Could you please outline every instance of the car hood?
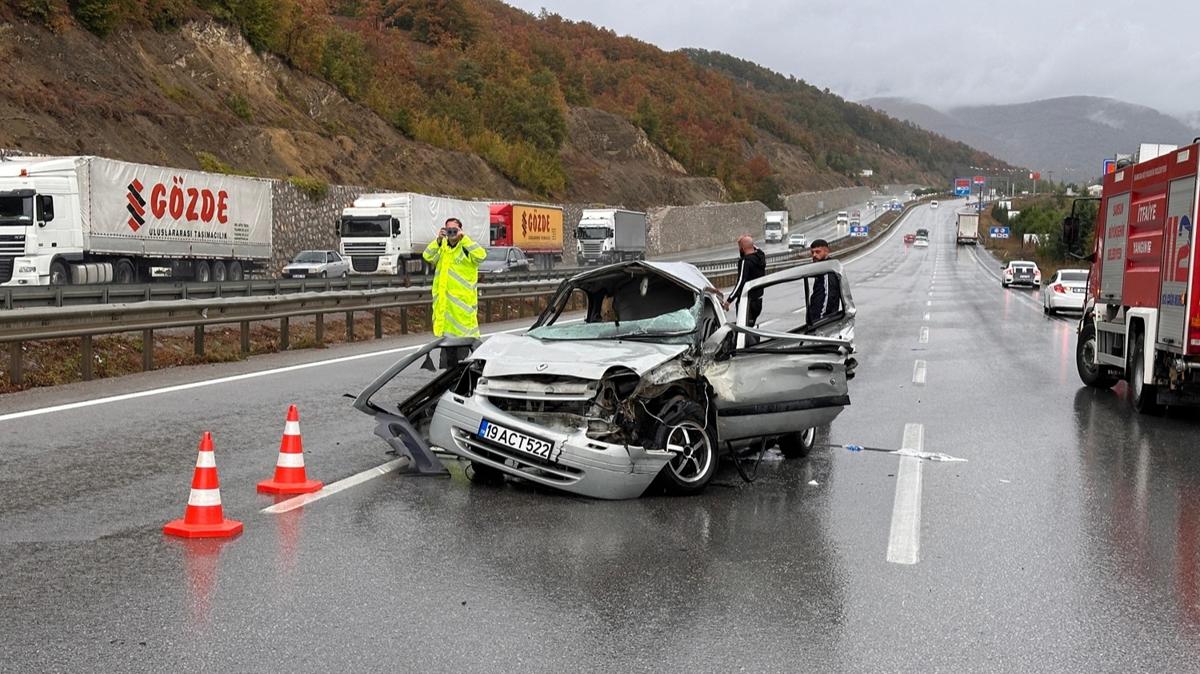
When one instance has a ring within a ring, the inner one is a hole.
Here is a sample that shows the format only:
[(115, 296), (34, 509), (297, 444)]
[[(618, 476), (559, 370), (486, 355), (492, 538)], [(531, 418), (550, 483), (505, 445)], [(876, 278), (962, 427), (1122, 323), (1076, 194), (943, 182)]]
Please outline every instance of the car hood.
[(322, 267), (326, 263), (292, 263), (284, 267), (285, 270), (310, 270)]
[(498, 261), (494, 260), (484, 260), (479, 267), (479, 271), (484, 272), (493, 272), (505, 268), (507, 262), (502, 260)]
[(659, 344), (641, 341), (599, 340), (577, 341), (542, 340), (522, 335), (498, 334), (488, 339), (472, 353), (472, 359), (485, 360), (483, 376), (556, 375), (598, 380), (611, 368), (618, 365), (627, 367), (642, 375), (688, 350), (687, 344)]

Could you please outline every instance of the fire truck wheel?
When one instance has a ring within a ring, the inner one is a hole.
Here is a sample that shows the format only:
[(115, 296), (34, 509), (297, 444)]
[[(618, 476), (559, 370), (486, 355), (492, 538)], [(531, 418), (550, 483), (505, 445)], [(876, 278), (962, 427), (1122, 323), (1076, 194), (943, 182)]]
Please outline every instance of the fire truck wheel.
[(1113, 387), (1117, 380), (1109, 370), (1097, 362), (1097, 348), (1094, 324), (1090, 320), (1085, 323), (1078, 336), (1077, 349), (1077, 368), (1080, 378), (1087, 386), (1104, 389)]
[(1133, 408), (1140, 413), (1150, 415), (1158, 413), (1161, 409), (1157, 402), (1157, 386), (1152, 384), (1145, 384), (1144, 334), (1138, 333), (1132, 338), (1133, 346), (1128, 369), (1130, 398)]

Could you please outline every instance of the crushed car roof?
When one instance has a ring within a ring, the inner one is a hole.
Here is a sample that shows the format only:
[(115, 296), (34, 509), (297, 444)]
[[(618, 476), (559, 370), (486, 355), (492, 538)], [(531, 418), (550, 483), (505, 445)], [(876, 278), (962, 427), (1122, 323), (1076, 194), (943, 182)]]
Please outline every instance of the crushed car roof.
[(689, 263), (679, 262), (631, 261), (605, 266), (579, 274), (569, 280), (578, 281), (609, 273), (617, 269), (623, 268), (640, 267), (651, 269), (660, 274), (667, 276), (700, 293), (713, 285), (698, 268)]

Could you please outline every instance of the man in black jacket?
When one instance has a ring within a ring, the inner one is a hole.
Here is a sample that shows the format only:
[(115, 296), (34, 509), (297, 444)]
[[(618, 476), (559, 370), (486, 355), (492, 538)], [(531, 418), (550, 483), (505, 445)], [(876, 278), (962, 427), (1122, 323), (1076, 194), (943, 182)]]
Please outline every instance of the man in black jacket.
[[(764, 276), (766, 272), (766, 254), (755, 245), (752, 236), (744, 235), (737, 240), (739, 250), (738, 275), (736, 284), (724, 302), (724, 306), (727, 310), (732, 303), (741, 299), (747, 283)], [(749, 304), (747, 314), (747, 326), (755, 326), (763, 307), (763, 292), (760, 288), (750, 292), (747, 297)]]
[[(813, 278), (812, 292), (808, 302), (806, 316), (808, 325), (812, 326), (825, 318), (841, 311), (841, 297), (840, 280), (836, 274), (828, 273)], [(823, 239), (815, 239), (810, 246), (811, 259), (815, 263), (828, 259), (830, 251), (828, 242)]]

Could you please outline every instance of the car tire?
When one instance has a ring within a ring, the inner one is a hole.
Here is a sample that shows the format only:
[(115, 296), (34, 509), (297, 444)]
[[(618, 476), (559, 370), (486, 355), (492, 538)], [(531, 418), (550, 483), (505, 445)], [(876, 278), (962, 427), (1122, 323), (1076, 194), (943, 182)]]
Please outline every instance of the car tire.
[(1154, 415), (1161, 412), (1161, 407), (1157, 402), (1157, 393), (1158, 389), (1156, 385), (1144, 383), (1145, 368), (1144, 363), (1144, 333), (1139, 332), (1133, 336), (1132, 341), (1133, 345), (1127, 370), (1129, 374), (1128, 381), (1128, 388), (1131, 405), (1137, 412), (1147, 415)]
[(1078, 335), (1077, 342), (1076, 356), (1077, 370), (1081, 380), (1086, 386), (1102, 389), (1108, 389), (1113, 387), (1117, 381), (1111, 370), (1096, 361), (1096, 344), (1095, 325), (1090, 320), (1086, 320)]
[(806, 430), (796, 433), (789, 434), (780, 438), (778, 443), (780, 451), (786, 459), (797, 459), (807, 457), (811, 452), (815, 444), (816, 434), (816, 428), (810, 428)]
[(464, 470), (467, 477), (472, 483), (488, 486), (500, 486), (504, 484), (505, 480), (505, 473), (500, 470), (482, 463), (471, 461)]
[(654, 447), (666, 449), (676, 448), (679, 452), (660, 472), (657, 481), (667, 493), (675, 495), (693, 495), (702, 492), (716, 472), (719, 461), (718, 448), (708, 428), (703, 409), (699, 404), (685, 398), (674, 398), (665, 405), (658, 416), (659, 424), (654, 433)]

